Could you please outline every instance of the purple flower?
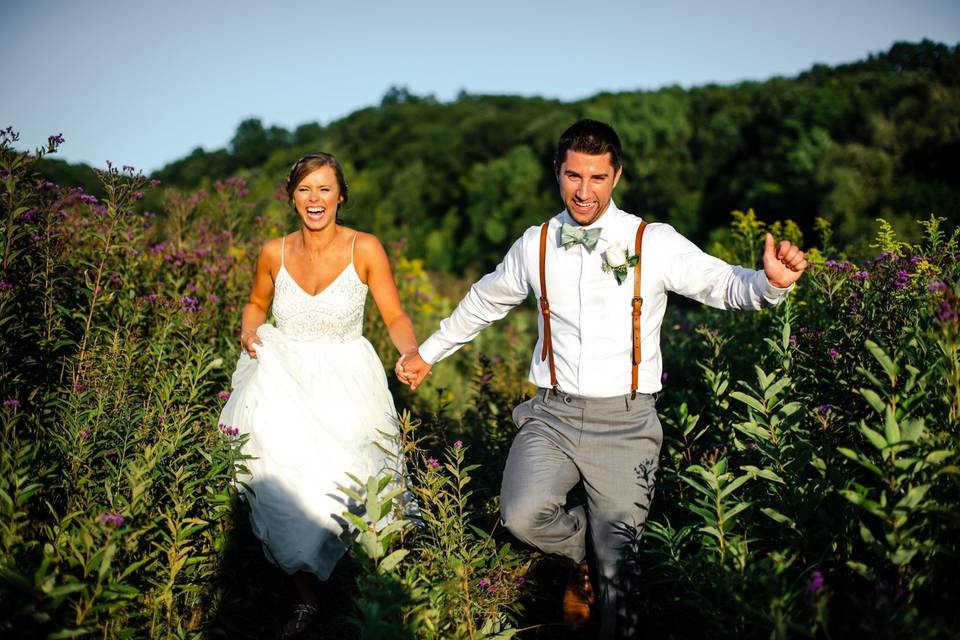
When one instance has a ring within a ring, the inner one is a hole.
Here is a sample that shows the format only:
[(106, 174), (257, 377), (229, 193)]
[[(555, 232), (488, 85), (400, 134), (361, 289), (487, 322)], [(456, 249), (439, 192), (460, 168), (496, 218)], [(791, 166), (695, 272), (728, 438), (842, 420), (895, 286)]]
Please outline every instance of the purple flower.
[(39, 214), (38, 210), (34, 208), (31, 208), (20, 215), (20, 220), (27, 222), (34, 220)]
[(231, 393), (228, 391), (220, 391), (217, 393), (217, 397), (222, 400), (226, 400), (230, 397)]
[(953, 322), (958, 320), (958, 312), (950, 306), (949, 302), (944, 301), (936, 312), (936, 316), (939, 322), (942, 324)]
[(122, 171), (130, 173), (134, 173), (136, 171), (135, 167), (128, 165), (124, 165), (123, 164)]
[(5, 280), (0, 280), (0, 291), (9, 291), (13, 289), (13, 285), (9, 282)]
[(830, 347), (832, 348), (827, 349), (827, 355), (831, 358), (835, 360), (840, 357), (840, 353), (836, 348)]
[(117, 527), (123, 524), (124, 519), (121, 515), (117, 514), (111, 514), (105, 513), (98, 516), (98, 521), (102, 524), (109, 525), (107, 526)]
[(438, 460), (434, 457), (430, 457), (429, 459), (428, 457), (427, 463), (430, 467), (435, 469), (439, 468), (440, 464)]
[(938, 280), (936, 281), (931, 281), (928, 288), (930, 292), (941, 292), (945, 291), (948, 287), (943, 281)]
[(487, 373), (482, 376), (481, 377), (481, 381), (486, 382), (490, 381), (493, 377), (491, 373)]
[(790, 337), (789, 335), (788, 343), (792, 346), (796, 346), (797, 344), (797, 338), (795, 335), (791, 335)]
[(159, 298), (158, 294), (154, 293), (150, 293), (150, 294), (145, 295), (143, 299), (148, 302), (153, 302), (157, 300)]
[(220, 297), (215, 293), (210, 293), (208, 296), (208, 300), (213, 303), (216, 303), (220, 301)]
[(903, 289), (908, 285), (910, 277), (906, 271), (901, 269), (897, 271), (896, 279), (893, 284), (895, 289)]
[(15, 409), (19, 408), (20, 404), (21, 404), (19, 400), (10, 398), (4, 401), (4, 406), (8, 408)]
[(525, 577), (521, 576), (518, 576), (516, 580), (516, 584), (520, 586), (525, 585), (526, 581)]
[(923, 256), (915, 255), (911, 257), (910, 262), (913, 265), (915, 265), (926, 260)]
[(160, 185), (161, 181), (157, 179), (151, 179), (149, 183), (151, 187), (156, 187)]
[(832, 405), (828, 404), (821, 404), (816, 407), (816, 411), (821, 414), (826, 413), (832, 408)]
[(81, 439), (85, 439), (89, 436), (90, 432), (90, 429), (85, 427), (85, 428), (80, 431), (79, 435)]
[(864, 281), (868, 280), (870, 276), (867, 271), (859, 271), (852, 274), (852, 279), (860, 281)]
[(478, 587), (483, 588), (489, 587), (491, 583), (490, 582), (487, 578), (482, 578), (478, 581), (477, 585)]
[(88, 204), (97, 204), (98, 200), (95, 196), (87, 194), (83, 194), (79, 198), (81, 202)]
[(73, 387), (72, 387), (74, 392), (78, 393), (83, 391), (87, 388), (82, 383), (76, 382), (78, 383), (74, 383)]
[(186, 312), (196, 312), (200, 310), (200, 302), (196, 297), (185, 295), (181, 298), (181, 302)]
[(822, 573), (819, 571), (813, 571), (810, 576), (810, 580), (806, 588), (807, 593), (814, 594), (818, 593), (824, 586), (824, 579)]
[(48, 146), (53, 147), (64, 143), (64, 138), (62, 132), (56, 135), (52, 135), (48, 137)]
[(668, 374), (667, 372), (663, 372), (661, 375), (661, 382), (666, 382), (668, 378)]
[(453, 448), (458, 450), (462, 448), (463, 444), (462, 440), (457, 439), (459, 440), (454, 441), (453, 446)]
[(220, 423), (218, 427), (226, 436), (231, 437), (235, 436), (239, 434), (239, 429), (234, 426), (230, 426)]

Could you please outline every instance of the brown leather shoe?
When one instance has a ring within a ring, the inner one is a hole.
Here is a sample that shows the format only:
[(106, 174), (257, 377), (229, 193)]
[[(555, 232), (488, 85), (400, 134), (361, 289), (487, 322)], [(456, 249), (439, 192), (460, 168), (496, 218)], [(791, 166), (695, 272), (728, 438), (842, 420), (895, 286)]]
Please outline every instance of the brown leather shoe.
[(589, 566), (584, 562), (571, 568), (562, 602), (564, 623), (577, 627), (584, 626), (589, 623), (591, 615), (591, 608), (596, 600), (589, 573)]

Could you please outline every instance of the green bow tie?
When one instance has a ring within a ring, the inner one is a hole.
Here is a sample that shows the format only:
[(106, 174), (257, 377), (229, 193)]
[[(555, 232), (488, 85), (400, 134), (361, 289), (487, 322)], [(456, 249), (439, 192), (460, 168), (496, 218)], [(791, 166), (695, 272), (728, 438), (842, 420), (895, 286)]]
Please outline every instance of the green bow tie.
[(575, 244), (582, 244), (588, 251), (592, 251), (596, 246), (601, 233), (601, 228), (594, 228), (586, 229), (574, 226), (567, 223), (563, 223), (561, 229), (561, 244), (566, 250)]

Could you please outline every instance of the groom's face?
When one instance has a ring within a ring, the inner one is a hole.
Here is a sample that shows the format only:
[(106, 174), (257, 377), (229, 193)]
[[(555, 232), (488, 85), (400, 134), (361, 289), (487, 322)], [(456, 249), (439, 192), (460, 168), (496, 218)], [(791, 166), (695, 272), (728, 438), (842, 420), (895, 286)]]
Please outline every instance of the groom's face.
[(571, 217), (580, 225), (588, 225), (597, 220), (608, 208), (614, 189), (620, 178), (621, 169), (614, 169), (611, 154), (594, 155), (568, 150), (565, 159), (560, 168), (558, 177), (561, 196)]

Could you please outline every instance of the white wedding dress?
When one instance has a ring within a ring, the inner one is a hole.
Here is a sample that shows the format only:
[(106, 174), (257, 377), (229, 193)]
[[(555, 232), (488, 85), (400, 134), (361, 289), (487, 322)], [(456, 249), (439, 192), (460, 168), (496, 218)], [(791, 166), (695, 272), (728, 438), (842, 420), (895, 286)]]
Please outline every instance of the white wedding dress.
[(370, 475), (390, 474), (398, 479), (397, 441), (390, 436), (397, 433), (396, 411), (387, 387), (384, 369), (371, 344), (361, 334), (367, 288), (355, 270), (353, 260), (329, 286), (313, 297), (304, 291), (285, 270), (281, 248), (281, 265), (276, 277), (272, 311), (276, 326), (264, 323), (256, 331), (263, 344), (256, 349), (257, 359), (242, 353), (232, 379), (233, 391), (222, 411), (219, 423), (249, 436), (242, 451), (253, 458), (242, 462), (249, 472), (236, 474), (242, 491), (250, 505), (252, 527), (269, 559), (288, 573), (303, 570), (326, 580), (345, 550), (341, 537), (347, 528), (342, 513), (348, 509), (348, 498), (337, 489), (338, 485), (354, 486), (347, 472), (365, 482)]

